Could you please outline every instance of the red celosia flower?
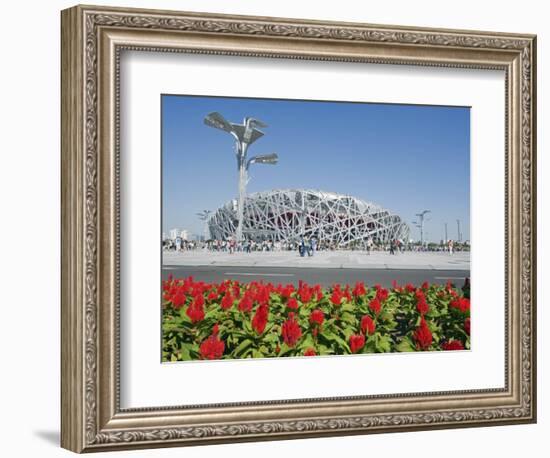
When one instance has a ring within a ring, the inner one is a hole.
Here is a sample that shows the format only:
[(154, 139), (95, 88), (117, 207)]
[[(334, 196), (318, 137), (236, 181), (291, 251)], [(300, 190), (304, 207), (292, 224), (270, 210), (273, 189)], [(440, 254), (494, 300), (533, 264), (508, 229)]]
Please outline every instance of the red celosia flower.
[(202, 342), (200, 346), (200, 352), (202, 359), (212, 360), (221, 358), (225, 350), (225, 346), (224, 342), (217, 337), (217, 334), (213, 334)]
[(191, 294), (195, 297), (199, 295), (203, 295), (207, 287), (207, 285), (203, 282), (193, 283), (191, 290)]
[(379, 314), (381, 310), (381, 305), (380, 300), (376, 297), (369, 302), (369, 307), (372, 312), (376, 314)]
[(249, 293), (248, 292), (243, 295), (243, 296), (241, 300), (239, 301), (238, 308), (241, 312), (248, 312), (252, 311), (253, 301)]
[(205, 315), (203, 305), (204, 307), (204, 299), (201, 293), (195, 297), (189, 306), (186, 312), (187, 315), (193, 323), (195, 323), (203, 320)]
[(305, 284), (301, 284), (299, 289), (298, 292), (300, 299), (304, 304), (308, 303), (311, 299), (313, 294), (313, 290), (307, 286), (307, 284), (303, 283)]
[(316, 352), (314, 348), (310, 347), (304, 351), (304, 356), (316, 356)]
[(302, 288), (302, 290), (300, 292), (300, 300), (304, 303), (309, 303), (313, 295), (313, 290), (309, 288)]
[(413, 334), (417, 349), (422, 350), (426, 350), (431, 346), (433, 339), (432, 334), (423, 316), (420, 325)]
[(353, 295), (357, 298), (362, 296), (366, 294), (366, 290), (365, 286), (363, 282), (357, 282), (353, 290)]
[(350, 348), (352, 353), (356, 353), (364, 347), (365, 343), (365, 336), (363, 335), (351, 335), (350, 338)]
[(346, 287), (343, 294), (347, 301), (349, 302), (353, 301), (352, 300), (351, 294), (349, 289), (349, 285), (346, 285)]
[(416, 305), (418, 312), (422, 315), (423, 315), (429, 312), (429, 306), (427, 302), (424, 294), (422, 290), (420, 289), (415, 292), (417, 301)]
[(461, 341), (452, 339), (446, 342), (441, 345), (442, 349), (446, 351), (459, 350), (464, 350), (464, 346), (462, 342)]
[(225, 294), (228, 288), (228, 282), (227, 280), (222, 283), (218, 285), (217, 290), (218, 295)]
[(405, 286), (405, 289), (410, 293), (412, 293), (416, 291), (416, 287), (412, 284), (411, 283), (407, 283)]
[(376, 326), (374, 321), (370, 316), (366, 315), (364, 315), (361, 320), (361, 329), (364, 335), (372, 335), (375, 331)]
[(424, 289), (428, 289), (429, 287), (429, 283), (426, 281), (422, 283), (421, 288)]
[(384, 302), (387, 298), (389, 294), (388, 290), (384, 288), (380, 287), (382, 286), (378, 284), (374, 286), (377, 291), (376, 293), (376, 297), (380, 302)]
[(282, 336), (285, 343), (290, 347), (294, 347), (302, 334), (301, 328), (297, 322), (294, 317), (294, 313), (290, 313), (288, 319), (283, 323), (282, 328)]
[(463, 313), (469, 312), (470, 308), (470, 300), (466, 298), (462, 297), (459, 297), (450, 302), (450, 307), (458, 310)]
[(417, 309), (420, 314), (423, 315), (429, 312), (429, 306), (424, 298), (417, 300)]
[(172, 306), (176, 309), (179, 309), (185, 304), (186, 300), (186, 295), (182, 292), (178, 291), (171, 299)]
[(259, 303), (269, 302), (270, 296), (270, 292), (268, 287), (263, 285), (262, 285), (256, 290), (255, 300)]
[(330, 299), (331, 303), (335, 306), (340, 306), (343, 298), (343, 294), (338, 285), (333, 291)]
[(284, 287), (283, 287), (280, 294), (285, 298), (290, 298), (292, 293), (294, 292), (294, 287), (292, 284), (288, 284)]
[(240, 286), (238, 284), (234, 283), (233, 286), (233, 295), (235, 298), (239, 298), (240, 296)]
[(207, 299), (208, 299), (209, 302), (211, 302), (217, 299), (218, 298), (218, 294), (217, 291), (211, 291), (208, 295)]
[(232, 307), (234, 300), (234, 299), (231, 294), (231, 292), (227, 291), (222, 299), (221, 304), (220, 304), (222, 309), (225, 310), (227, 310)]
[(252, 326), (257, 333), (261, 335), (264, 331), (268, 320), (268, 316), (269, 312), (267, 303), (263, 303), (258, 307), (254, 316), (252, 320)]
[(195, 323), (203, 320), (205, 315), (204, 311), (202, 307), (194, 307), (190, 305), (187, 310), (186, 313), (192, 322), (193, 323)]
[(294, 310), (298, 309), (299, 304), (298, 303), (296, 299), (291, 297), (291, 298), (288, 299), (287, 303), (287, 307)]
[(464, 325), (464, 329), (467, 334), (470, 335), (470, 319), (469, 317), (465, 319)]
[(320, 285), (316, 285), (313, 289), (314, 289), (316, 297), (316, 301), (319, 302), (323, 299), (323, 294), (322, 289)]
[(311, 312), (309, 320), (311, 325), (318, 325), (319, 327), (323, 324), (324, 320), (324, 315), (323, 311), (319, 309), (316, 309)]
[(197, 293), (194, 297), (192, 304), (193, 305), (197, 307), (203, 307), (205, 303), (204, 297), (203, 297), (202, 293)]

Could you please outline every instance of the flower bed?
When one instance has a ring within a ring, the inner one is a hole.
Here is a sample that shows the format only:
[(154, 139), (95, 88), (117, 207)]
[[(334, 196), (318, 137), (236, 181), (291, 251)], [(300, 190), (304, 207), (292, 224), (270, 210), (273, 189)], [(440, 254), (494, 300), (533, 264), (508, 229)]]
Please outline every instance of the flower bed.
[(175, 280), (171, 277), (163, 283), (163, 361), (229, 359), (353, 354), (383, 352), (438, 351), (470, 349), (470, 315), (469, 280), (459, 289), (449, 283), (443, 286), (425, 283), (418, 287), (411, 284), (398, 286), (395, 282), (390, 290), (377, 285), (371, 288), (360, 282), (353, 286), (335, 285), (328, 289), (300, 282), (298, 287), (261, 282), (241, 283), (229, 280), (219, 284), (195, 281), (192, 277)]

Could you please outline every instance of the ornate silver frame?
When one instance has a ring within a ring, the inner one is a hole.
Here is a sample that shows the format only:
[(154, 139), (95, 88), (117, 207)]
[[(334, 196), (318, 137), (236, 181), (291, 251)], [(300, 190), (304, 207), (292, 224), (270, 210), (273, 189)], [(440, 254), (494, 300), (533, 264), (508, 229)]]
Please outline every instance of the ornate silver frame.
[[(77, 452), (352, 434), (536, 422), (536, 165), (535, 161), (536, 111), (536, 36), (526, 35), (237, 16), (85, 6), (78, 6), (62, 11), (62, 311), (62, 401), (61, 446)], [(506, 76), (506, 213), (506, 356), (504, 389), (284, 401), (259, 401), (255, 403), (121, 410), (119, 403), (118, 350), (118, 145), (118, 62), (122, 49), (284, 58), (505, 70)]]

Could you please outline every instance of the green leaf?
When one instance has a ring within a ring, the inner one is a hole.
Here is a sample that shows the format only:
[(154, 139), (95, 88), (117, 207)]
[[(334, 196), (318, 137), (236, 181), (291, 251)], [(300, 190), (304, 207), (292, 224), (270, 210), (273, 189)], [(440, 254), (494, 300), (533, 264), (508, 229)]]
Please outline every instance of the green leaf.
[(232, 353), (235, 357), (239, 357), (247, 348), (251, 346), (253, 342), (249, 339), (246, 339), (242, 341)]
[(404, 338), (398, 345), (396, 345), (395, 349), (400, 352), (411, 352), (415, 351), (415, 347), (413, 346), (411, 342), (408, 338)]
[(340, 337), (334, 333), (329, 331), (323, 331), (320, 335), (329, 341), (335, 343), (341, 347), (343, 347), (347, 352), (351, 352), (351, 351), (346, 341), (345, 341)]
[(188, 345), (190, 344), (183, 344), (182, 347), (180, 351), (180, 355), (182, 360), (190, 360), (191, 358), (191, 357)]
[(391, 345), (392, 341), (390, 337), (386, 335), (380, 335), (376, 342), (376, 347), (377, 351), (382, 352), (390, 352), (391, 350)]
[(341, 305), (340, 310), (343, 312), (355, 312), (355, 306), (351, 303), (345, 302), (343, 303), (345, 304)]
[(300, 344), (298, 348), (304, 350), (310, 347), (315, 347), (315, 343), (310, 335), (307, 335), (304, 339)]
[(283, 344), (280, 349), (280, 351), (278, 354), (279, 357), (283, 356), (288, 353), (293, 349), (288, 346), (289, 345)]
[(279, 337), (278, 334), (271, 333), (266, 335), (265, 335), (263, 339), (261, 340), (265, 343), (275, 343), (279, 341)]
[(343, 312), (341, 315), (341, 321), (352, 325), (355, 325), (357, 320), (353, 314), (349, 312)]

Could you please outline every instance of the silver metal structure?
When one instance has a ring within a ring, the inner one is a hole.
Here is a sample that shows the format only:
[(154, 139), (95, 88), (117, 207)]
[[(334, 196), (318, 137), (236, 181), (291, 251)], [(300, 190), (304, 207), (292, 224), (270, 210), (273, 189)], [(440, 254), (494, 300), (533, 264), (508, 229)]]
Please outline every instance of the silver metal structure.
[(425, 210), (420, 213), (415, 215), (416, 216), (418, 217), (419, 221), (419, 223), (417, 223), (417, 227), (419, 227), (420, 231), (420, 237), (421, 245), (425, 244), (424, 243), (424, 224), (425, 216), (427, 213), (431, 213), (431, 211), (429, 210)]
[[(400, 217), (374, 204), (350, 196), (314, 190), (296, 189), (282, 189), (255, 193), (245, 198), (243, 210), (243, 233), (246, 239), (257, 241), (268, 240), (275, 242), (293, 243), (299, 240), (300, 236), (316, 238), (320, 245), (338, 248), (365, 248), (369, 239), (376, 243), (386, 244), (395, 239), (408, 241), (410, 229)], [(221, 240), (226, 240), (232, 237), (238, 225), (238, 212), (235, 207), (235, 201), (230, 201), (214, 212), (209, 220), (209, 226), (212, 237)]]
[(197, 217), (198, 216), (200, 220), (204, 222), (204, 233), (205, 241), (209, 239), (209, 227), (208, 222), (210, 215), (213, 212), (210, 210), (204, 210), (201, 212), (197, 213)]
[(244, 202), (246, 194), (246, 186), (248, 182), (248, 169), (253, 163), (274, 165), (278, 162), (278, 157), (276, 153), (265, 155), (260, 155), (247, 159), (247, 153), (249, 146), (265, 134), (257, 128), (266, 128), (268, 125), (257, 119), (248, 117), (244, 118), (243, 124), (239, 124), (228, 122), (219, 112), (212, 112), (205, 117), (204, 123), (209, 126), (229, 133), (235, 138), (235, 151), (239, 175), (238, 184), (237, 226), (233, 234), (238, 242), (243, 240), (243, 234)]

